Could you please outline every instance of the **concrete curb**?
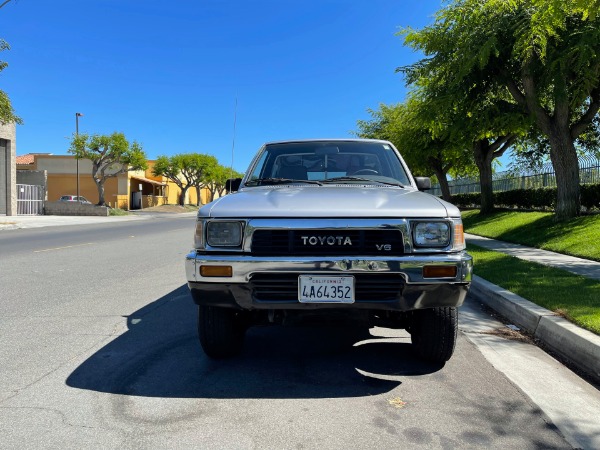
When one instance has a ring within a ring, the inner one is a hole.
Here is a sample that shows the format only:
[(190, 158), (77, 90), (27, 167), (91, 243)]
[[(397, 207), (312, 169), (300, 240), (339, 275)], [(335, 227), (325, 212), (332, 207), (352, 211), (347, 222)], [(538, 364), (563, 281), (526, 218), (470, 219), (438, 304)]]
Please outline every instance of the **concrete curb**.
[(470, 291), (473, 297), (495, 310), (516, 325), (528, 332), (550, 349), (590, 376), (596, 383), (600, 383), (600, 337), (575, 325), (563, 318), (515, 294), (474, 275)]

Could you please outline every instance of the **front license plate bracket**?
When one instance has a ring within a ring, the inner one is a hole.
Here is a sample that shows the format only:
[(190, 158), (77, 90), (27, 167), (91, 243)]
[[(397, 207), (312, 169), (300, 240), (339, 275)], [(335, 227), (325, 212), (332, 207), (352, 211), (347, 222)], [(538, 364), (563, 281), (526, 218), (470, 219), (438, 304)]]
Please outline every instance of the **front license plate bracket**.
[(352, 276), (316, 275), (300, 275), (298, 279), (298, 301), (302, 303), (354, 303), (355, 299), (355, 278)]

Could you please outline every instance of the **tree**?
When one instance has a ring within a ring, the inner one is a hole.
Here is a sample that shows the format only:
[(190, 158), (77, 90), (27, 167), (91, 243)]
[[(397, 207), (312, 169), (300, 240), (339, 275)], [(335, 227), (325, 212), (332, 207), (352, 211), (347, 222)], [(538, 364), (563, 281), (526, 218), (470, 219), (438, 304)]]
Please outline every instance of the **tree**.
[(463, 111), (476, 104), (485, 105), (492, 101), (509, 101), (548, 139), (551, 159), (557, 178), (557, 194), (556, 217), (561, 220), (577, 215), (580, 209), (579, 188), (579, 171), (575, 141), (591, 124), (600, 109), (600, 18), (597, 13), (600, 1), (566, 0), (456, 0), (438, 12), (434, 23), (419, 31), (408, 29), (403, 31), (406, 44), (425, 53), (425, 58), (412, 66), (410, 76), (427, 78), (435, 87), (437, 91), (463, 105)]
[(381, 104), (377, 111), (370, 110), (372, 121), (357, 121), (358, 129), (357, 135), (364, 138), (386, 139), (392, 142), (399, 150), (414, 174), (428, 176), (434, 174), (440, 184), (443, 199), (451, 202), (451, 197), (448, 182), (448, 174), (457, 175), (469, 172), (472, 165), (472, 157), (461, 147), (462, 143), (453, 142), (442, 115), (432, 114), (432, 110), (423, 100), (413, 93), (405, 103), (390, 106)]
[[(515, 148), (514, 157), (510, 165), (510, 170), (517, 172), (528, 172), (539, 171), (545, 164), (549, 162), (550, 148), (550, 144), (548, 138), (533, 127), (523, 140), (519, 142)], [(579, 158), (591, 157), (596, 159), (600, 158), (600, 116), (597, 115), (586, 131), (576, 139), (575, 144)]]
[[(17, 116), (12, 106), (10, 99), (6, 93), (2, 90), (0, 90), (0, 124), (4, 124), (13, 123), (21, 124), (23, 123), (21, 118)], [(0, 52), (11, 49), (7, 42), (0, 38)], [(0, 60), (0, 73), (9, 65), (5, 62)]]
[(92, 177), (98, 189), (98, 206), (105, 206), (104, 191), (104, 184), (107, 179), (116, 177), (120, 174), (135, 170), (145, 170), (147, 166), (146, 156), (141, 146), (135, 141), (130, 144), (123, 133), (115, 132), (111, 135), (85, 134), (75, 135), (72, 139), (69, 153), (73, 154), (78, 159), (89, 159), (92, 163)]
[(188, 153), (184, 154), (177, 154), (169, 157), (165, 156), (159, 156), (153, 168), (153, 174), (156, 176), (163, 176), (169, 179), (177, 185), (180, 189), (179, 203), (182, 207), (185, 203), (186, 195), (189, 188), (193, 187), (197, 187), (198, 191), (198, 199), (197, 203), (200, 204), (200, 190), (204, 185), (204, 181), (205, 173), (214, 165), (218, 164), (217, 160), (214, 156), (197, 153)]
[[(23, 123), (21, 118), (17, 116), (13, 108), (9, 97), (4, 91), (0, 90), (0, 124), (14, 123), (19, 124)], [(10, 46), (7, 42), (0, 38), (0, 51), (10, 50)], [(0, 60), (0, 72), (5, 69), (9, 65), (5, 62)], [(0, 3), (0, 8), (4, 7), (4, 6), (10, 2), (10, 0), (5, 0)]]
[(227, 167), (217, 164), (210, 169), (205, 175), (204, 183), (210, 194), (209, 201), (213, 201), (217, 195), (220, 197), (226, 193), (226, 183), (229, 178), (242, 178), (244, 175)]
[[(504, 99), (489, 95), (485, 102), (470, 102), (471, 97), (467, 95), (452, 103), (453, 113), (452, 132), (457, 140), (462, 140), (464, 146), (471, 149), (472, 156), (479, 172), (480, 192), (480, 212), (484, 214), (491, 213), (495, 209), (493, 189), (493, 161), (501, 157), (517, 140), (522, 138), (530, 126), (529, 122), (526, 117), (517, 110), (514, 105)], [(479, 98), (476, 94), (473, 98)]]
[(200, 170), (195, 185), (197, 193), (197, 205), (201, 206), (201, 190), (205, 188), (208, 189), (210, 195), (208, 200), (210, 201), (214, 200), (215, 195), (218, 191), (218, 187), (224, 173), (224, 169), (218, 162), (216, 157), (209, 155), (202, 155), (202, 158), (199, 162)]

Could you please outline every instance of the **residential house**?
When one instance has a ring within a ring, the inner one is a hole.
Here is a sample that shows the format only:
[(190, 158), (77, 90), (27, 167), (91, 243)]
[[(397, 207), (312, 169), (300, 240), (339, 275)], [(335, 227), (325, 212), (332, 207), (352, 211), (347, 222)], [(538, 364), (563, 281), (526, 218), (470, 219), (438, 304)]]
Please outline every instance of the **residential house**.
[[(78, 160), (73, 156), (36, 153), (16, 157), (16, 171), (43, 171), (47, 172), (46, 197), (48, 201), (58, 201), (62, 195), (74, 195), (79, 194), (94, 203), (98, 202), (98, 191), (92, 176), (92, 161), (85, 159)], [(113, 208), (130, 209), (139, 209), (166, 204), (177, 204), (180, 193), (179, 187), (173, 182), (165, 177), (152, 175), (152, 169), (154, 161), (149, 161), (149, 168), (145, 170), (128, 172), (107, 179), (104, 185), (105, 191), (105, 202)], [(197, 204), (197, 194), (195, 188), (191, 188), (187, 191), (185, 204)], [(201, 194), (202, 203), (206, 202), (209, 194), (204, 190)]]

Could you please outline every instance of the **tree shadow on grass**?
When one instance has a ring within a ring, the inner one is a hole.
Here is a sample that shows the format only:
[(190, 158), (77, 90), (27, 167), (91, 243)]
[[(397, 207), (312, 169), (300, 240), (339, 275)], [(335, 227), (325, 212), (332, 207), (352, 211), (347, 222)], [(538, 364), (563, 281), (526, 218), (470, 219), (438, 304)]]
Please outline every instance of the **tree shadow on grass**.
[(266, 327), (252, 328), (248, 331), (243, 352), (237, 357), (220, 361), (212, 361), (203, 354), (197, 338), (196, 306), (192, 302), (187, 286), (183, 285), (169, 294), (139, 310), (127, 318), (128, 331), (115, 339), (85, 361), (67, 378), (66, 383), (70, 387), (108, 393), (137, 396), (177, 398), (322, 398), (367, 396), (388, 392), (401, 384), (400, 376), (429, 374), (438, 371), (443, 366), (421, 362), (412, 355), (408, 338), (385, 338), (372, 336), (368, 329), (344, 326)]

